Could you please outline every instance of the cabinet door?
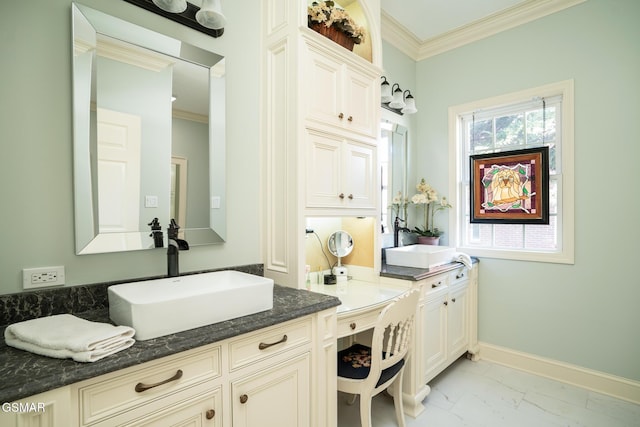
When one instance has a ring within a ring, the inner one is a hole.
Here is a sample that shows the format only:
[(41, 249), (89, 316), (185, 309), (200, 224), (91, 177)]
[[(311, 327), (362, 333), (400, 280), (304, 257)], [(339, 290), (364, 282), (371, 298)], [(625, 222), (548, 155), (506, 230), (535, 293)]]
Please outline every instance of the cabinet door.
[(465, 352), (468, 346), (469, 341), (468, 312), (469, 314), (468, 281), (457, 286), (451, 287), (449, 297), (447, 327), (449, 354), (449, 358), (453, 360)]
[(185, 426), (222, 427), (222, 401), (220, 388), (217, 389), (206, 394), (193, 397), (185, 401), (169, 405), (168, 410), (146, 415), (142, 419), (126, 424), (127, 427), (153, 427), (176, 426)]
[(374, 108), (379, 108), (378, 104), (374, 98), (376, 95), (376, 85), (379, 85), (379, 78), (357, 72), (352, 69), (347, 67), (345, 70), (343, 86), (344, 102), (343, 100), (344, 110), (343, 125), (348, 129), (368, 136), (377, 137), (378, 125), (375, 121), (376, 115)]
[(308, 131), (307, 136), (306, 197), (308, 207), (337, 207), (341, 206), (339, 195), (344, 193), (345, 190), (341, 188), (342, 176), (342, 139), (313, 131)]
[(345, 178), (344, 189), (346, 198), (345, 206), (361, 208), (375, 208), (375, 202), (376, 198), (375, 193), (376, 187), (374, 182), (376, 161), (375, 148), (369, 145), (350, 141), (345, 142), (344, 170), (343, 174)]
[(421, 320), (423, 333), (422, 338), (422, 344), (423, 382), (427, 382), (433, 378), (447, 363), (447, 307), (448, 303), (447, 299), (448, 293), (446, 288), (430, 295), (425, 305)]
[(310, 425), (309, 396), (310, 353), (305, 353), (287, 362), (259, 372), (242, 379), (232, 382), (232, 427), (306, 427)]
[(340, 126), (345, 117), (342, 104), (343, 80), (342, 64), (332, 59), (315, 52), (309, 52), (309, 56), (310, 60), (305, 79), (307, 83), (307, 95), (305, 101), (307, 104), (307, 118), (323, 123), (327, 123), (336, 126)]

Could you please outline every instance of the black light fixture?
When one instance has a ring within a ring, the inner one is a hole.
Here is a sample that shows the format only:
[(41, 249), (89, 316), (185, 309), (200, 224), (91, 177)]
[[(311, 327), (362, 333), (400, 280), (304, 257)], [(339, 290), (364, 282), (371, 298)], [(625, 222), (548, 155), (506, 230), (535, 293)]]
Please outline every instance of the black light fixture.
[(216, 38), (222, 36), (224, 32), (224, 27), (226, 20), (221, 8), (221, 0), (202, 0), (202, 7), (199, 7), (185, 0), (124, 0), (127, 2), (135, 5), (191, 28), (209, 35)]
[(383, 81), (381, 83), (381, 106), (387, 109), (402, 115), (403, 114), (413, 114), (417, 112), (417, 110), (414, 97), (409, 90), (403, 91), (397, 83), (390, 85), (385, 76), (382, 76)]

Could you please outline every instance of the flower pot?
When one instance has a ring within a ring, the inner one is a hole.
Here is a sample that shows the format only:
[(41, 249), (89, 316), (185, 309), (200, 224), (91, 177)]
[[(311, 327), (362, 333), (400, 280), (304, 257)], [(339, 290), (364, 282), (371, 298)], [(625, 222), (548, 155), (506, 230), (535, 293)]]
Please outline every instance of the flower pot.
[(439, 245), (439, 241), (440, 237), (430, 236), (418, 236), (417, 239), (418, 244), (435, 245)]
[(344, 32), (336, 27), (335, 25), (328, 27), (323, 23), (313, 22), (309, 21), (308, 23), (310, 28), (328, 38), (350, 51), (352, 51), (355, 43), (354, 39)]

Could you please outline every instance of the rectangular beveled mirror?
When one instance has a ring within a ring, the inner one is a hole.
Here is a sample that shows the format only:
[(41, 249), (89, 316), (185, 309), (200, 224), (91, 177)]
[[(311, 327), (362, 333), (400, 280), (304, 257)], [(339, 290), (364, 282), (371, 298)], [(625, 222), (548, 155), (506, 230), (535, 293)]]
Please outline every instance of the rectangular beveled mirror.
[(181, 237), (192, 246), (222, 243), (226, 236), (225, 151), (225, 91), (224, 60), (222, 56), (76, 3), (72, 7), (73, 37), (74, 197), (75, 209), (76, 254), (86, 254), (151, 249), (156, 247), (149, 225), (156, 217), (164, 229), (174, 217), (181, 228)]

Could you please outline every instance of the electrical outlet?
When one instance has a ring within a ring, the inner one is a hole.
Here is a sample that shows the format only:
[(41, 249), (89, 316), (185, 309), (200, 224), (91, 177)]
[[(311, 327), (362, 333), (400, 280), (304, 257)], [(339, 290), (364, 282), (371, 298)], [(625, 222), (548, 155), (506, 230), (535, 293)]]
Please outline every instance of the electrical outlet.
[(23, 269), (23, 289), (29, 289), (64, 285), (65, 281), (65, 277), (64, 266), (55, 266), (53, 267), (44, 267)]

